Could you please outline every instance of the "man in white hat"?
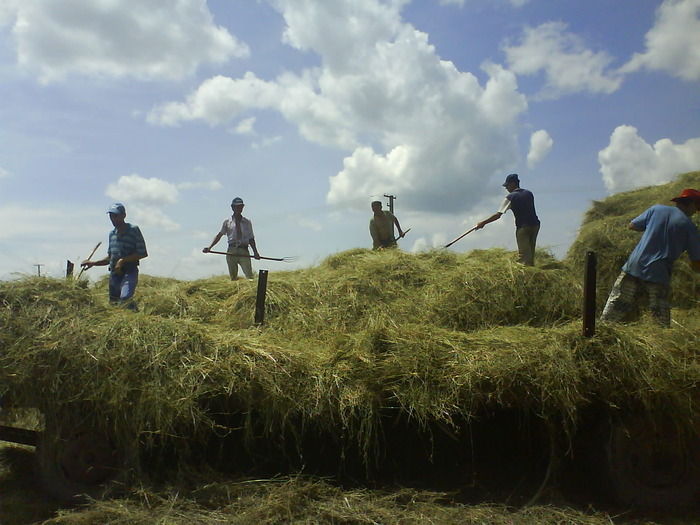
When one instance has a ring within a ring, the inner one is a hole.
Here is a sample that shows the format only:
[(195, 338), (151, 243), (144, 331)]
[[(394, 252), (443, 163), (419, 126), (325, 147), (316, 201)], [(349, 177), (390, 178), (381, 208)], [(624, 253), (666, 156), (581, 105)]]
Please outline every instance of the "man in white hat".
[(253, 256), (256, 260), (260, 258), (256, 245), (252, 224), (250, 220), (242, 216), (242, 212), (245, 205), (242, 198), (237, 197), (232, 200), (231, 206), (233, 213), (231, 217), (224, 220), (220, 231), (214, 238), (210, 245), (201, 251), (208, 253), (219, 241), (225, 234), (228, 239), (228, 246), (226, 259), (231, 280), (237, 280), (239, 265), (248, 279), (253, 279), (253, 274), (249, 246), (253, 251)]

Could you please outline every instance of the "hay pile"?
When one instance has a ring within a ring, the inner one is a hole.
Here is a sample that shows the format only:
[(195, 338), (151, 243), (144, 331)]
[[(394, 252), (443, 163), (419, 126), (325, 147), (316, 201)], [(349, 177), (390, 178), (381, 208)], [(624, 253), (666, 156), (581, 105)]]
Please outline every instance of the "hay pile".
[[(85, 419), (110, 431), (121, 442), (150, 449), (174, 439), (181, 451), (206, 443), (212, 434), (241, 433), (250, 444), (261, 438), (287, 448), (290, 440), (303, 440), (305, 432), (324, 432), (346, 446), (357, 447), (368, 461), (383, 438), (386, 414), (400, 412), (421, 427), (434, 423), (458, 433), (462, 424), (494, 409), (508, 409), (536, 415), (571, 436), (579, 423), (581, 412), (590, 407), (661, 409), (681, 423), (692, 424), (698, 409), (693, 387), (700, 382), (696, 353), (700, 323), (695, 302), (687, 298), (683, 304), (694, 308), (673, 314), (678, 321), (670, 331), (646, 325), (601, 327), (594, 338), (581, 337), (581, 275), (577, 253), (598, 248), (615, 235), (613, 227), (650, 204), (647, 192), (633, 192), (629, 203), (623, 195), (595, 204), (565, 265), (552, 260), (532, 269), (515, 263), (515, 254), (501, 250), (485, 250), (462, 254), (438, 251), (415, 255), (394, 251), (351, 250), (330, 257), (314, 268), (269, 274), (265, 328), (252, 326), (256, 283), (215, 278), (188, 282), (143, 276), (138, 293), (142, 313), (136, 314), (107, 306), (105, 280), (93, 287), (81, 282), (35, 278), (0, 283), (0, 393), (8, 393), (18, 406), (41, 408), (52, 428)], [(604, 284), (616, 273), (606, 261), (629, 249), (616, 239), (610, 254), (602, 249), (601, 280)], [(687, 176), (662, 194), (691, 184)], [(221, 414), (236, 415), (235, 425)]]
[[(597, 303), (601, 309), (614, 282), (627, 258), (638, 242), (642, 234), (627, 229), (627, 224), (653, 204), (675, 205), (669, 200), (679, 195), (686, 188), (700, 188), (700, 172), (696, 171), (679, 175), (675, 181), (663, 185), (648, 187), (611, 196), (602, 201), (594, 202), (585, 216), (577, 238), (567, 254), (566, 260), (576, 271), (583, 272), (586, 251), (595, 251), (598, 256), (598, 292)], [(696, 283), (692, 268), (685, 253), (675, 264), (671, 287), (672, 292), (671, 299), (672, 305), (678, 308), (697, 308), (700, 289)], [(700, 220), (697, 214), (693, 218), (698, 225)]]

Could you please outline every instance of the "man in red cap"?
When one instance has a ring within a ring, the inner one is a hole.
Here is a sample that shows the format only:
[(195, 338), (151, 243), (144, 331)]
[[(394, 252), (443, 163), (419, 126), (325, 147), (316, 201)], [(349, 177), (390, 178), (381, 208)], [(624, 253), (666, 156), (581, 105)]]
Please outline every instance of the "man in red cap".
[(619, 322), (632, 310), (642, 291), (646, 291), (649, 299), (649, 307), (654, 318), (661, 326), (668, 327), (670, 323), (669, 286), (673, 264), (684, 251), (688, 252), (694, 271), (700, 272), (700, 234), (695, 224), (690, 218), (700, 207), (700, 192), (693, 189), (684, 189), (681, 195), (671, 200), (676, 203), (676, 207), (655, 204), (629, 223), (628, 229), (643, 232), (642, 237), (630, 255), (614, 285), (602, 313), (601, 320)]

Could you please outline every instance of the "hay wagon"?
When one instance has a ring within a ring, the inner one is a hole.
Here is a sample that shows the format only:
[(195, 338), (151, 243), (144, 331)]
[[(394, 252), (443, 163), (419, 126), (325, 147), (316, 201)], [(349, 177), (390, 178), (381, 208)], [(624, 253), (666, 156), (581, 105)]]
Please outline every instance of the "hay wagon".
[(675, 263), (673, 288), (674, 325), (667, 331), (645, 323), (599, 327), (593, 337), (581, 331), (583, 256), (590, 250), (598, 251), (598, 308), (638, 236), (626, 229), (627, 222), (647, 207), (700, 184), (700, 173), (694, 171), (672, 183), (617, 195), (593, 204), (564, 262), (542, 251), (535, 269), (517, 265), (513, 253), (497, 249), (458, 254), (442, 250), (416, 254), (356, 249), (330, 256), (316, 267), (276, 274), (270, 277), (264, 330), (250, 322), (256, 299), (255, 284), (218, 278), (189, 282), (142, 276), (139, 290), (142, 314), (110, 309), (104, 298), (105, 285), (42, 278), (0, 283), (0, 395), (5, 396), (4, 422), (8, 406), (32, 407), (42, 416), (37, 431), (0, 426), (0, 439), (36, 446), (37, 473), (49, 492), (68, 502), (80, 494), (99, 496), (124, 487), (148, 471), (197, 465), (214, 456), (214, 465), (245, 472), (305, 471), (370, 482), (428, 483), (460, 491), (473, 499), (511, 499), (514, 492), (525, 493), (524, 503), (573, 479), (571, 494), (596, 487), (624, 507), (673, 509), (697, 504), (700, 487), (698, 316), (698, 295), (688, 264)]
[[(674, 509), (695, 504), (700, 492), (700, 448), (694, 426), (700, 373), (695, 357), (697, 315), (692, 311), (681, 319), (683, 327), (667, 331), (629, 327), (600, 327), (594, 338), (581, 335), (579, 286), (572, 286), (568, 269), (533, 269), (516, 266), (509, 254), (496, 251), (465, 257), (441, 254), (419, 256), (354, 252), (323, 263), (334, 269), (328, 283), (310, 282), (308, 272), (296, 272), (272, 282), (269, 307), (271, 321), (265, 331), (251, 326), (248, 317), (256, 291), (246, 284), (232, 295), (229, 282), (215, 279), (191, 283), (144, 278), (142, 315), (113, 310), (101, 302), (101, 292), (83, 284), (44, 279), (4, 284), (1, 291), (3, 331), (0, 363), (6, 406), (34, 407), (41, 416), (40, 431), (0, 426), (0, 439), (36, 446), (36, 473), (47, 491), (64, 502), (78, 502), (82, 496), (101, 497), (124, 489), (150, 472), (212, 462), (216, 467), (261, 475), (301, 471), (372, 483), (414, 483), (461, 491), (466, 500), (533, 501), (554, 485), (573, 494), (599, 487), (625, 507)], [(521, 306), (503, 304), (500, 319), (485, 319), (474, 297), (492, 298), (469, 267), (487, 256), (495, 272), (516, 275), (510, 299)], [(423, 294), (419, 304), (403, 289), (401, 304), (391, 306), (409, 319), (370, 312), (383, 284), (363, 278), (346, 278), (351, 264), (374, 276), (374, 263)], [(426, 269), (446, 262), (457, 268), (453, 277), (427, 282)], [(545, 287), (546, 307), (527, 306), (527, 302)], [(351, 316), (328, 331), (318, 327), (342, 315)], [(470, 275), (470, 294), (454, 293), (455, 287), (465, 287), (464, 274)], [(283, 323), (307, 325), (303, 332), (293, 332)], [(430, 325), (414, 324), (419, 315), (427, 316)]]

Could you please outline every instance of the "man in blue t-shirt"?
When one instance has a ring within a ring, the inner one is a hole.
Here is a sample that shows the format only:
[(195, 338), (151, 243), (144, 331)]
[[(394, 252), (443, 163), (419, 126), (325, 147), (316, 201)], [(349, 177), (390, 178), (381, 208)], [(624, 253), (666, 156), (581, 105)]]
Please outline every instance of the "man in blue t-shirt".
[(537, 237), (540, 227), (540, 222), (536, 213), (533, 194), (528, 190), (521, 188), (518, 174), (509, 174), (503, 185), (508, 193), (498, 211), (483, 221), (477, 223), (476, 230), (481, 229), (487, 224), (497, 220), (510, 209), (514, 213), (516, 230), (516, 239), (519, 255), (519, 262), (528, 266), (534, 266), (534, 257)]
[(108, 213), (114, 228), (109, 235), (108, 253), (106, 257), (95, 262), (88, 260), (84, 261), (80, 264), (85, 270), (95, 266), (102, 266), (109, 265), (110, 272), (109, 291), (110, 303), (124, 306), (138, 312), (138, 307), (132, 299), (138, 282), (138, 269), (139, 261), (148, 256), (144, 238), (138, 226), (125, 222), (126, 213), (125, 208), (121, 203), (115, 203), (109, 208)]
[(635, 231), (643, 232), (641, 239), (630, 255), (615, 283), (602, 313), (601, 320), (619, 322), (633, 309), (643, 290), (648, 296), (650, 309), (653, 317), (660, 325), (666, 327), (670, 326), (670, 307), (669, 303), (670, 283), (673, 263), (684, 251), (688, 252), (694, 271), (700, 272), (700, 234), (696, 225), (690, 218), (700, 207), (700, 192), (693, 189), (685, 189), (680, 196), (673, 199), (677, 206), (654, 205), (630, 222), (628, 228)]

